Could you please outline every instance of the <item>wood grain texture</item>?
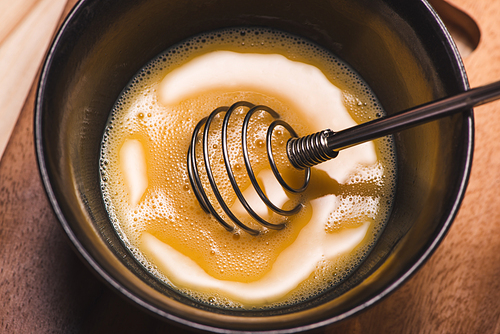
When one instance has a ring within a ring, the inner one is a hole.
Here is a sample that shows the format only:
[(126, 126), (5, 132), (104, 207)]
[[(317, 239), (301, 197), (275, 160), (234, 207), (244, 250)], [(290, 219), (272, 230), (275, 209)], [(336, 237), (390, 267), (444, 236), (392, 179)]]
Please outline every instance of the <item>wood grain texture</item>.
[(44, 55), (58, 22), (62, 11), (67, 1), (63, 0), (0, 0), (0, 88), (0, 134), (0, 158), (1, 158), (17, 119)]
[[(5, 333), (138, 333), (184, 333), (185, 331), (156, 319), (123, 299), (98, 280), (74, 254), (46, 199), (36, 165), (33, 141), (33, 114), (34, 88), (32, 88), (0, 164), (0, 332)], [(328, 334), (345, 333), (500, 333), (500, 101), (476, 109), (476, 145), (471, 177), (464, 201), (456, 220), (442, 244), (421, 270), (396, 292), (367, 311), (321, 331)], [(500, 79), (500, 0), (452, 0), (453, 4), (470, 14), (478, 23), (481, 30), (481, 41), (477, 49), (464, 60), (472, 87)], [(65, 12), (75, 3), (71, 0)]]

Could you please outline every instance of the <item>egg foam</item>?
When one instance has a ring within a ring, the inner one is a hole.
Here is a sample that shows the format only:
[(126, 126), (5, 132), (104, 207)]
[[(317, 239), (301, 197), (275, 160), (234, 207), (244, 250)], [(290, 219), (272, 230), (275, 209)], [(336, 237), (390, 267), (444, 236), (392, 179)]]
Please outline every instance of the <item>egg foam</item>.
[[(336, 131), (380, 117), (385, 114), (374, 94), (358, 74), (334, 55), (311, 42), (285, 32), (262, 28), (239, 27), (201, 34), (170, 48), (142, 68), (123, 91), (111, 112), (101, 145), (100, 169), (102, 194), (111, 221), (119, 237), (137, 260), (158, 279), (179, 292), (206, 304), (230, 309), (265, 309), (300, 303), (334, 288), (355, 270), (367, 255), (382, 231), (391, 211), (395, 188), (396, 171), (394, 143), (391, 136), (342, 150), (337, 158), (312, 168), (310, 185), (304, 193), (297, 195), (282, 190), (269, 169), (264, 142), (267, 128), (273, 119), (263, 111), (252, 117), (248, 139), (252, 165), (265, 192), (275, 204), (282, 208), (303, 205), (299, 213), (285, 218), (270, 211), (256, 195), (245, 173), (240, 146), (240, 132), (231, 130), (228, 138), (232, 165), (239, 186), (256, 212), (272, 223), (286, 223), (282, 230), (267, 229), (252, 221), (236, 198), (226, 175), (217, 136), (210, 142), (212, 167), (220, 190), (232, 210), (246, 223), (262, 232), (256, 237), (237, 229), (229, 233), (212, 217), (202, 210), (194, 195), (188, 178), (186, 156), (193, 131), (198, 121), (220, 106), (230, 106), (238, 100), (271, 107), (302, 136), (329, 128)], [(273, 136), (273, 152), (287, 181), (301, 183), (304, 175), (292, 169), (283, 151), (290, 134), (278, 127)], [(231, 129), (239, 129), (245, 110), (238, 108)], [(214, 133), (220, 129), (222, 116), (215, 120)]]

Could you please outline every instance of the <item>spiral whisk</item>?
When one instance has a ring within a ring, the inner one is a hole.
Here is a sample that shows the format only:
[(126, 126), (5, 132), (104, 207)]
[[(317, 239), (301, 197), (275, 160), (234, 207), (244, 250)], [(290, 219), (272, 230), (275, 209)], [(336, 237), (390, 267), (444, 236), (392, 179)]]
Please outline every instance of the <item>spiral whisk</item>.
[[(195, 127), (188, 152), (187, 162), (189, 179), (194, 192), (202, 208), (213, 216), (223, 226), (231, 232), (235, 226), (224, 220), (211, 202), (203, 186), (199, 171), (196, 151), (199, 135), (203, 128), (202, 140), (203, 164), (213, 195), (222, 210), (232, 222), (243, 230), (253, 235), (257, 235), (261, 232), (244, 224), (231, 210), (223, 198), (217, 185), (211, 165), (209, 143), (210, 131), (213, 120), (221, 113), (225, 113), (224, 119), (222, 123), (221, 144), (224, 163), (229, 180), (236, 196), (249, 215), (264, 227), (271, 229), (280, 229), (284, 227), (284, 223), (278, 224), (271, 223), (262, 218), (254, 211), (245, 198), (237, 183), (229, 157), (228, 146), (228, 129), (229, 121), (234, 111), (241, 106), (248, 109), (244, 119), (241, 131), (241, 143), (245, 168), (252, 185), (262, 201), (274, 212), (283, 216), (290, 216), (296, 214), (301, 208), (300, 204), (289, 210), (285, 210), (278, 207), (267, 197), (258, 182), (250, 161), (248, 146), (248, 130), (251, 117), (258, 111), (266, 112), (275, 119), (268, 127), (266, 138), (266, 148), (268, 160), (275, 177), (283, 188), (293, 193), (302, 193), (308, 185), (310, 177), (310, 169), (306, 159), (296, 159), (300, 164), (300, 168), (305, 170), (304, 184), (297, 188), (292, 187), (284, 180), (279, 171), (273, 155), (271, 143), (274, 129), (278, 126), (284, 127), (295, 141), (288, 140), (287, 146), (294, 147), (293, 151), (298, 151), (298, 147), (305, 145), (311, 141), (318, 141), (313, 139), (297, 138), (297, 134), (289, 124), (279, 119), (279, 115), (273, 110), (266, 106), (257, 106), (244, 100), (236, 103), (229, 107), (221, 107), (216, 109), (207, 117), (201, 120)], [(325, 155), (321, 150), (316, 154), (309, 155), (313, 159), (323, 159)]]
[[(242, 223), (230, 209), (219, 191), (211, 166), (209, 144), (210, 129), (213, 121), (219, 114), (226, 113), (222, 123), (221, 144), (225, 168), (232, 187), (237, 197), (250, 216), (263, 226), (270, 229), (282, 229), (285, 223), (273, 224), (260, 217), (247, 202), (238, 186), (229, 157), (227, 140), (229, 119), (236, 109), (242, 107), (248, 109), (243, 122), (241, 136), (242, 151), (246, 170), (253, 187), (266, 206), (279, 215), (288, 216), (296, 214), (301, 208), (300, 204), (289, 210), (281, 209), (273, 204), (259, 186), (250, 162), (247, 139), (248, 129), (251, 117), (258, 111), (263, 111), (271, 115), (274, 120), (267, 129), (266, 142), (267, 158), (275, 177), (283, 188), (293, 193), (301, 193), (306, 189), (309, 183), (311, 172), (310, 167), (336, 157), (340, 150), (365, 142), (463, 111), (469, 110), (473, 107), (496, 100), (500, 97), (500, 81), (488, 85), (466, 91), (459, 94), (416, 107), (385, 117), (368, 122), (337, 132), (325, 130), (300, 138), (289, 124), (279, 119), (279, 115), (274, 110), (262, 105), (257, 106), (245, 101), (238, 102), (229, 107), (221, 107), (216, 109), (207, 117), (201, 120), (195, 128), (187, 156), (188, 173), (192, 188), (202, 208), (216, 218), (220, 224), (230, 231), (234, 230), (234, 225), (228, 222), (219, 214), (208, 197), (215, 197), (218, 204), (228, 218), (243, 230), (253, 235), (259, 234), (260, 230), (249, 227)], [(287, 130), (291, 136), (286, 145), (286, 154), (293, 167), (300, 170), (304, 170), (305, 176), (303, 185), (295, 189), (286, 183), (279, 171), (273, 155), (271, 140), (276, 126), (281, 126)], [(198, 165), (203, 165), (211, 188), (213, 196), (208, 196), (203, 186)], [(197, 142), (201, 131), (203, 132), (202, 145), (203, 162), (198, 164), (197, 157)]]

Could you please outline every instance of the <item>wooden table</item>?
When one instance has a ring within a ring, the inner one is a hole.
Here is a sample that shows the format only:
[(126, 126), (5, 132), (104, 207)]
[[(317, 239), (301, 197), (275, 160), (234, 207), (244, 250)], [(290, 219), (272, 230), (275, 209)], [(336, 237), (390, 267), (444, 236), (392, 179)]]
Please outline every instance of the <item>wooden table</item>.
[[(33, 117), (34, 87), (26, 101), (0, 164), (0, 332), (11, 333), (79, 332), (88, 333), (185, 333), (149, 315), (116, 294), (95, 277), (73, 252), (47, 201), (37, 169), (33, 140)], [(476, 147), (469, 187), (457, 218), (441, 246), (421, 270), (396, 292), (365, 312), (324, 330), (325, 333), (500, 333), (500, 109), (500, 102), (476, 108)], [(477, 49), (464, 60), (472, 87), (500, 79), (500, 0), (453, 0), (454, 4), (466, 11), (478, 24), (481, 30), (481, 41)], [(65, 10), (66, 14), (75, 1), (70, 0)]]

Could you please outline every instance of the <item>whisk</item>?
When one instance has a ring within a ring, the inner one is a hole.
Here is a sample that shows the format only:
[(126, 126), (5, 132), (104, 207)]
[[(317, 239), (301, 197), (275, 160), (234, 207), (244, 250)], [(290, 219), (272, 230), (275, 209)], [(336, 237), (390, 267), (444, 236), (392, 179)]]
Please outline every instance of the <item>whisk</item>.
[[(266, 137), (266, 148), (268, 161), (275, 177), (282, 187), (292, 193), (301, 193), (306, 189), (310, 181), (311, 167), (336, 157), (340, 150), (397, 132), (488, 103), (500, 98), (500, 81), (488, 85), (469, 90), (459, 94), (409, 109), (390, 116), (380, 118), (335, 133), (328, 129), (299, 138), (291, 126), (279, 118), (279, 114), (269, 107), (244, 101), (237, 102), (230, 106), (219, 107), (208, 116), (199, 121), (193, 132), (190, 146), (187, 155), (188, 174), (193, 191), (203, 210), (212, 215), (227, 231), (233, 231), (235, 226), (252, 235), (258, 235), (262, 230), (247, 226), (232, 212), (220, 192), (211, 167), (209, 143), (210, 127), (215, 117), (222, 113), (226, 113), (222, 123), (221, 144), (225, 168), (232, 187), (238, 199), (250, 216), (263, 226), (270, 229), (282, 229), (286, 223), (275, 224), (268, 222), (257, 214), (248, 203), (238, 185), (229, 158), (228, 139), (228, 127), (231, 116), (237, 108), (244, 107), (248, 109), (243, 122), (241, 134), (241, 146), (246, 170), (253, 187), (260, 198), (272, 211), (282, 216), (290, 216), (298, 213), (302, 207), (300, 203), (288, 211), (276, 206), (265, 194), (258, 183), (250, 161), (247, 138), (250, 119), (258, 111), (265, 111), (275, 120), (268, 127)], [(286, 154), (292, 166), (299, 170), (304, 170), (304, 183), (298, 188), (291, 187), (283, 178), (279, 171), (273, 154), (271, 141), (274, 129), (279, 125), (289, 131), (290, 137), (286, 144)], [(203, 159), (207, 178), (213, 193), (220, 207), (233, 224), (229, 223), (219, 214), (210, 200), (203, 186), (196, 156), (196, 146), (201, 131), (202, 135)]]

